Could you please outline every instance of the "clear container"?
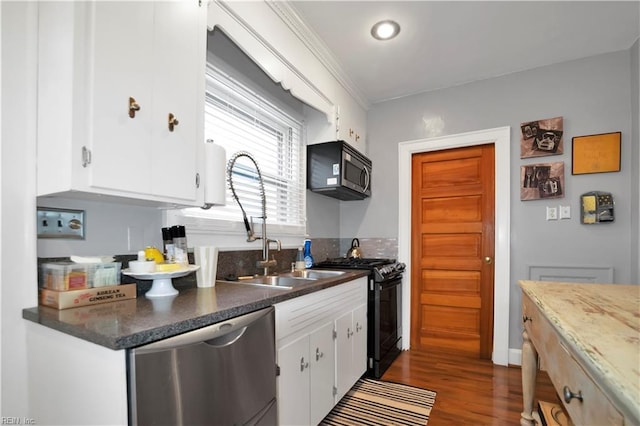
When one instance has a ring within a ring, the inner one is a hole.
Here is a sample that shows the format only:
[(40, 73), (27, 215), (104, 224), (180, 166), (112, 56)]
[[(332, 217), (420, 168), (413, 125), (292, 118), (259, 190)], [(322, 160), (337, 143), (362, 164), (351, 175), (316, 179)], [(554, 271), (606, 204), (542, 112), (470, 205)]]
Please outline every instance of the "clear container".
[(299, 247), (298, 250), (294, 268), (294, 270), (299, 271), (305, 270), (306, 267), (303, 249), (302, 247)]
[(61, 291), (80, 289), (88, 288), (87, 277), (87, 272), (86, 265), (72, 262), (53, 262), (51, 263), (44, 263), (41, 265), (40, 286), (44, 288)]
[(87, 287), (100, 287), (114, 285), (119, 285), (121, 282), (121, 262), (110, 262), (108, 263), (104, 263), (86, 264), (87, 270)]
[(41, 264), (40, 287), (60, 291), (74, 290), (87, 288), (108, 286), (109, 285), (119, 285), (121, 281), (121, 262), (97, 263), (52, 262)]

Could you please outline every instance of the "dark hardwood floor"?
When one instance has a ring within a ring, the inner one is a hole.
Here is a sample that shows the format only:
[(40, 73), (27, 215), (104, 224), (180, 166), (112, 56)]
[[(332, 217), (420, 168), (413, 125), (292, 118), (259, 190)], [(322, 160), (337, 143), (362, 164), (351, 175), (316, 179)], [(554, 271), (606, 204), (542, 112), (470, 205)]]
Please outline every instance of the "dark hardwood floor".
[[(432, 390), (437, 392), (435, 403), (428, 422), (428, 426), (457, 425), (519, 425), (522, 407), (521, 369), (517, 366), (509, 367), (493, 365), (490, 361), (458, 357), (445, 354), (425, 353), (410, 350), (402, 352), (382, 377), (382, 380), (406, 384)], [(536, 387), (536, 400), (559, 402), (558, 397), (546, 373), (539, 371)]]

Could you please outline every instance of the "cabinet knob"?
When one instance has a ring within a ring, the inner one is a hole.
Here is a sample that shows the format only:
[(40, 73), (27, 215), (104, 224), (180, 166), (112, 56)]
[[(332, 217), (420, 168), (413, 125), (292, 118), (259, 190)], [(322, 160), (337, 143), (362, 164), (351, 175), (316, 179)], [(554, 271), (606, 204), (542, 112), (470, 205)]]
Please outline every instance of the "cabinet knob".
[(300, 371), (303, 372), (306, 367), (307, 369), (309, 365), (307, 361), (306, 363), (303, 356), (301, 359), (300, 366)]
[(174, 127), (178, 125), (180, 123), (179, 122), (173, 113), (169, 113), (168, 118), (168, 127), (170, 132), (172, 132), (174, 131)]
[(135, 118), (136, 111), (140, 111), (140, 107), (135, 98), (131, 97), (129, 97), (129, 104), (128, 113), (130, 118)]
[(358, 323), (356, 323), (356, 332), (358, 332), (364, 328)]
[(583, 402), (583, 397), (581, 391), (578, 391), (578, 393), (573, 393), (568, 386), (564, 386), (563, 388), (563, 392), (564, 400), (566, 403), (570, 403), (573, 398), (577, 399), (581, 402)]
[(324, 356), (323, 352), (320, 352), (319, 348), (316, 348), (316, 361), (320, 361), (318, 360)]
[(350, 338), (354, 333), (349, 327), (347, 330), (347, 338)]

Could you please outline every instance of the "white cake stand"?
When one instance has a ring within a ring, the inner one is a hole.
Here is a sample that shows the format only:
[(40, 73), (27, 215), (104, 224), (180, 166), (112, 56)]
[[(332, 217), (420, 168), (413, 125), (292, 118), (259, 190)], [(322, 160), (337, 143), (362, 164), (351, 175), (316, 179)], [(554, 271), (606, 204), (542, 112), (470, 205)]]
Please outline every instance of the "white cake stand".
[(177, 295), (178, 291), (172, 286), (172, 279), (184, 276), (194, 272), (199, 269), (199, 265), (187, 265), (185, 268), (172, 271), (146, 272), (132, 272), (128, 269), (123, 270), (122, 273), (137, 279), (146, 280), (153, 280), (152, 287), (145, 295), (148, 298), (157, 298)]

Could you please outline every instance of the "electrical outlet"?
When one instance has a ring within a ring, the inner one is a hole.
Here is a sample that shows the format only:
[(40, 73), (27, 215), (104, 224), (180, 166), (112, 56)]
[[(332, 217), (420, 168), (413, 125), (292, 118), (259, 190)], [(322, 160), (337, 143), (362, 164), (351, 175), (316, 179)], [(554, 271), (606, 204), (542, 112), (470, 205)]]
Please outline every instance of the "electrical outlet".
[(547, 221), (552, 220), (557, 220), (558, 218), (558, 211), (557, 207), (553, 207), (547, 206), (546, 209), (546, 219)]
[(570, 207), (571, 206), (559, 206), (559, 218), (562, 219), (569, 219), (571, 218)]
[(85, 227), (84, 218), (84, 211), (80, 210), (74, 210), (51, 208), (37, 207), (37, 237), (40, 238), (80, 239), (84, 239), (84, 231)]

